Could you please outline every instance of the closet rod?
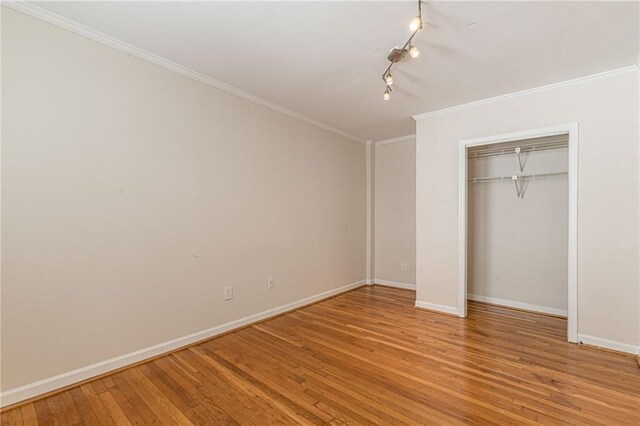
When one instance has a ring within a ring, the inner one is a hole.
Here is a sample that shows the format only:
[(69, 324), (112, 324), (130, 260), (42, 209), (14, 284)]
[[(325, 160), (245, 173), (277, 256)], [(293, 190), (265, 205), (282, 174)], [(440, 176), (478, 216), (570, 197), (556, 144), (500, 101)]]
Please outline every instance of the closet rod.
[(524, 144), (508, 148), (489, 148), (475, 151), (468, 153), (468, 158), (470, 159), (493, 156), (508, 155), (517, 153), (516, 149), (519, 148), (521, 153), (557, 149), (563, 149), (568, 148), (568, 139), (561, 139), (557, 140), (534, 144)]
[(558, 172), (554, 173), (535, 174), (527, 175), (517, 175), (497, 177), (487, 177), (469, 178), (468, 181), (470, 183), (481, 183), (497, 181), (510, 181), (517, 180), (538, 179), (542, 178), (563, 176), (569, 174), (566, 172)]

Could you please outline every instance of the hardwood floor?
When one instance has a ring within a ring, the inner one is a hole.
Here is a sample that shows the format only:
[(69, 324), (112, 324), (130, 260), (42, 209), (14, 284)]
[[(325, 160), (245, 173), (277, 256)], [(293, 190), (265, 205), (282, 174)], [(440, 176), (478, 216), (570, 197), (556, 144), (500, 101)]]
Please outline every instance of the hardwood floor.
[(640, 425), (640, 371), (633, 356), (565, 343), (566, 320), (471, 302), (467, 320), (413, 308), (415, 292), (376, 286), (359, 289), (285, 315), (243, 329), (3, 413), (2, 424), (212, 424), (318, 424), (322, 423), (347, 424), (583, 424)]

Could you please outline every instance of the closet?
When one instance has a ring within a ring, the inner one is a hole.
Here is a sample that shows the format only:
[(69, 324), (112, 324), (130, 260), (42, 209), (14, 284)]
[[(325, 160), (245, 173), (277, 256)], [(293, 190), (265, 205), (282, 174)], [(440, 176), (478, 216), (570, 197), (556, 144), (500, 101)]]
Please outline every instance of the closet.
[(467, 150), (467, 299), (562, 316), (567, 316), (568, 290), (568, 176), (568, 135), (558, 135), (518, 141), (472, 147)]

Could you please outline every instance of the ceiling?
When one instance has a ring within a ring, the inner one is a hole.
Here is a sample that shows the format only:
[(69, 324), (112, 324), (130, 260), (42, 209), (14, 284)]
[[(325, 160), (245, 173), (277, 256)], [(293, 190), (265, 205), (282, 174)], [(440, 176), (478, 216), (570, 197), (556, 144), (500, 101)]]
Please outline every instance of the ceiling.
[(388, 64), (386, 56), (391, 47), (404, 43), (409, 34), (408, 22), (417, 12), (417, 2), (392, 1), (388, 2), (32, 2), (38, 6), (165, 58), (197, 72), (366, 140), (380, 140), (414, 133), (413, 115), (499, 95), (636, 64), (640, 47), (639, 4), (635, 2), (423, 2), (426, 27), (414, 39), (421, 52), (419, 58), (400, 63), (394, 69), (394, 90), (390, 101), (382, 101), (384, 86), (380, 76)]

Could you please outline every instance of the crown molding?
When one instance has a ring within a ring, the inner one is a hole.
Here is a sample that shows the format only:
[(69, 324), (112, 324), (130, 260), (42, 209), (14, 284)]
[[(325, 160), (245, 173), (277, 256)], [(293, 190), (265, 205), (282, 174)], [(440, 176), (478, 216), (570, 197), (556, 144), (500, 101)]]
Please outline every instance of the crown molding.
[(590, 82), (608, 79), (640, 71), (638, 65), (634, 65), (582, 77), (524, 90), (476, 101), (425, 113), (414, 115), (413, 117), (416, 121), (435, 117), (472, 108), (506, 100), (532, 94), (539, 93), (555, 89), (574, 86)]
[(402, 142), (411, 140), (415, 140), (416, 135), (414, 134), (410, 134), (412, 135), (408, 135), (389, 139), (377, 141), (373, 144), (377, 146), (379, 145), (383, 145), (393, 143)]
[(360, 143), (365, 143), (365, 140), (307, 116), (281, 106), (267, 100), (251, 94), (197, 72), (157, 55), (123, 41), (32, 4), (23, 0), (14, 0), (10, 1), (1, 1), (2, 5), (82, 36), (108, 46), (189, 78), (269, 109), (286, 115)]

